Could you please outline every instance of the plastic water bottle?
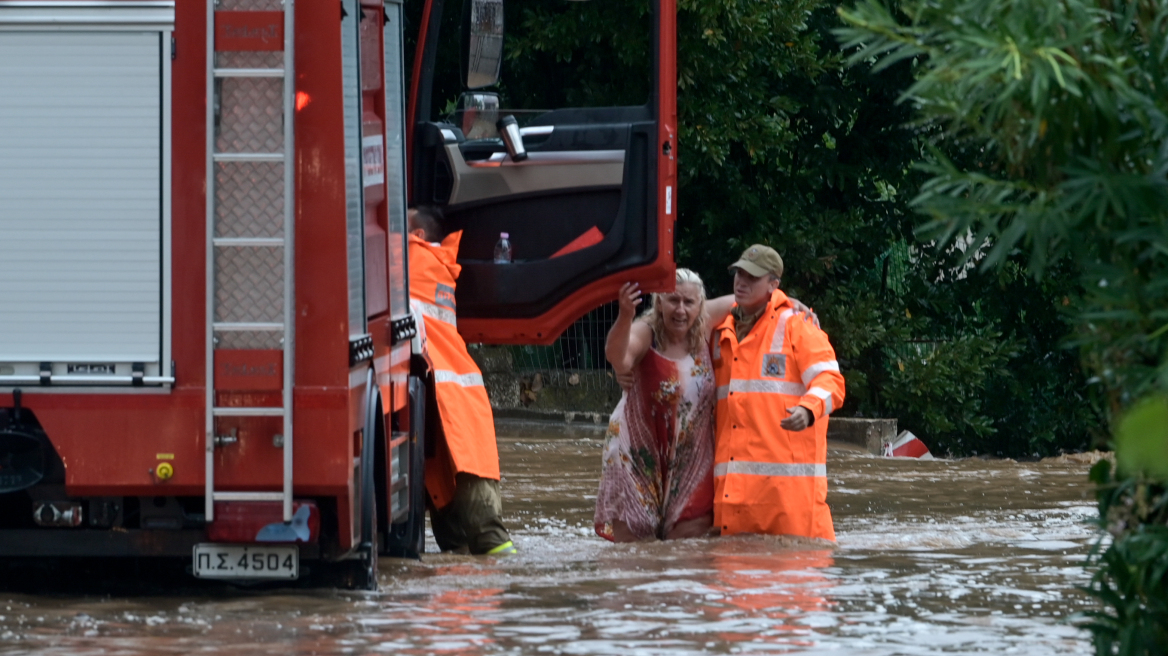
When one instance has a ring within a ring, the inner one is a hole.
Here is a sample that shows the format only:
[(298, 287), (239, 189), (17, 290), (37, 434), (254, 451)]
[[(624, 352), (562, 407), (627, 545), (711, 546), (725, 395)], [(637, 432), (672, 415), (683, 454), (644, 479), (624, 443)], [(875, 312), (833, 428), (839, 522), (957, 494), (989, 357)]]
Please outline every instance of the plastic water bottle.
[(502, 232), (498, 241), (495, 246), (494, 253), (494, 263), (512, 263), (512, 249), (509, 240), (509, 233)]

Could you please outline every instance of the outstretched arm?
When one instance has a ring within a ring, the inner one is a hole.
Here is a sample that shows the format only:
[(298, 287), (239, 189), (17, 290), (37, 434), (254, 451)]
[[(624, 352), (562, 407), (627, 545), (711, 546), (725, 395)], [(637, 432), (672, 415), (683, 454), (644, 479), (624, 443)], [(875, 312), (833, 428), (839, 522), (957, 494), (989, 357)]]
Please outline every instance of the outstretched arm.
[(707, 300), (705, 304), (707, 317), (707, 325), (711, 330), (716, 326), (722, 323), (729, 314), (735, 303), (733, 295), (725, 295), (719, 297)]
[[(706, 311), (708, 319), (707, 325), (712, 329), (723, 321), (729, 314), (735, 303), (733, 295), (725, 295), (712, 299), (707, 299), (706, 304)], [(803, 315), (804, 320), (811, 321), (816, 327), (820, 327), (818, 316), (813, 310), (795, 298), (788, 297), (795, 312)]]
[(641, 302), (641, 293), (636, 283), (626, 283), (621, 289), (618, 298), (619, 309), (618, 316), (607, 336), (605, 351), (606, 357), (618, 375), (630, 373), (646, 352), (651, 341), (649, 326), (642, 322), (634, 322), (635, 309)]

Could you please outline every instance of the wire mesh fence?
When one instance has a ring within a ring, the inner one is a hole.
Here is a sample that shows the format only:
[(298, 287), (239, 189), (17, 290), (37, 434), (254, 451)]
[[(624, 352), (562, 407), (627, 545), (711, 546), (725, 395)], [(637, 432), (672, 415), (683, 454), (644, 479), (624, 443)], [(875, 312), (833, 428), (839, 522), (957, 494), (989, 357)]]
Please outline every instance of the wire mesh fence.
[(606, 396), (619, 389), (616, 380), (611, 375), (612, 368), (604, 358), (604, 343), (613, 322), (617, 320), (617, 303), (613, 302), (595, 309), (574, 322), (555, 341), (544, 347), (531, 346), (511, 347), (515, 373), (547, 371), (554, 375), (558, 372), (579, 372), (575, 375), (569, 375), (568, 381), (583, 393), (596, 392)]
[(604, 349), (607, 333), (617, 315), (617, 303), (610, 303), (592, 311), (569, 326), (552, 345), (544, 346), (525, 345), (513, 347), (514, 366), (516, 370), (602, 370), (610, 368), (605, 359)]
[(527, 345), (506, 347), (511, 353), (512, 370), (515, 375), (528, 381), (537, 373), (547, 374), (569, 373), (576, 372), (580, 374), (569, 379), (572, 386), (584, 391), (609, 392), (618, 389), (614, 378), (610, 375), (611, 369), (605, 358), (604, 350), (607, 334), (618, 313), (618, 305), (614, 302), (602, 306), (590, 312), (569, 326), (552, 344), (545, 346)]

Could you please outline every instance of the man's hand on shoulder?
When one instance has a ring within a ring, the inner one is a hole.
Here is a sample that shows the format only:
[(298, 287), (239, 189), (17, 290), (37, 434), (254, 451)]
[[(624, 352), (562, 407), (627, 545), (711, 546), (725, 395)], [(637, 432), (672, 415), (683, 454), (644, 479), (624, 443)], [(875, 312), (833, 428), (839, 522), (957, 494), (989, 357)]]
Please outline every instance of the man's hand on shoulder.
[(780, 424), (783, 429), (796, 432), (801, 431), (813, 424), (813, 418), (811, 412), (808, 408), (798, 405), (787, 409), (789, 416), (781, 421)]

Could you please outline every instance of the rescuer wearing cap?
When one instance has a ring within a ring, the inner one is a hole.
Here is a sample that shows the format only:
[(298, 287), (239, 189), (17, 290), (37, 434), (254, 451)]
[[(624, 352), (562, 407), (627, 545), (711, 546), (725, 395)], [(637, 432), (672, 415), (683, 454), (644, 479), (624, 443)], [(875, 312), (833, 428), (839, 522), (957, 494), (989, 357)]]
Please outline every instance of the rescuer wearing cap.
[(425, 461), (425, 483), (433, 533), (440, 550), (479, 554), (507, 554), (516, 552), (511, 539), (501, 520), (502, 504), (499, 487), (500, 471), (492, 411), (481, 374), (456, 327), (455, 285), (461, 268), (456, 262), (461, 230), (441, 238), (441, 215), (436, 208), (409, 209), (409, 275), (411, 306), (422, 318), (427, 353), (432, 364), (437, 409), (440, 421), (436, 431), (427, 430), (428, 437), (436, 438), (435, 450)]
[(716, 386), (715, 527), (723, 534), (756, 533), (836, 539), (830, 512), (826, 502), (826, 433), (829, 414), (844, 402), (845, 384), (827, 335), (812, 322), (791, 319), (798, 312), (779, 286), (784, 262), (774, 249), (758, 244), (750, 246), (729, 268), (734, 274), (734, 309), (713, 331), (711, 338)]

